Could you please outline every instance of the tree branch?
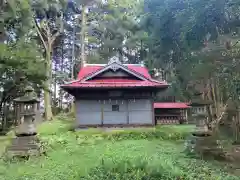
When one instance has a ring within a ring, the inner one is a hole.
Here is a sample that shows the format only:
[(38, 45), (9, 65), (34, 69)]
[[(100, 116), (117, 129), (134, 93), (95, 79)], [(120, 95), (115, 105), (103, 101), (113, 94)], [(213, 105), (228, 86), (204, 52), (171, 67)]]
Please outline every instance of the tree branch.
[(52, 45), (52, 44), (60, 34), (60, 30), (58, 31), (52, 36), (50, 41), (51, 45)]
[(41, 33), (41, 28), (39, 27), (37, 22), (35, 18), (33, 17), (34, 22), (35, 26), (35, 27), (40, 38), (44, 46), (45, 50), (47, 50), (47, 46), (46, 42), (45, 42), (43, 37)]
[(52, 44), (60, 34), (63, 30), (63, 13), (61, 13), (60, 21), (61, 19), (60, 25), (60, 29), (54, 34), (52, 36), (50, 41), (51, 45), (52, 45)]
[(215, 120), (211, 122), (211, 127), (214, 127), (214, 124), (216, 126), (222, 119), (225, 114), (226, 114), (226, 110), (227, 110), (228, 103), (226, 103), (224, 107), (224, 109), (220, 116), (218, 116), (220, 117)]

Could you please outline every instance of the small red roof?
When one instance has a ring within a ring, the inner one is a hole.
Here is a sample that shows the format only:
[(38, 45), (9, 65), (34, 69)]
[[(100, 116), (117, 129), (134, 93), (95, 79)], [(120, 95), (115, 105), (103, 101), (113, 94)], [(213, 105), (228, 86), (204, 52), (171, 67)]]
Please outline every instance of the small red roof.
[(158, 109), (183, 109), (190, 108), (190, 106), (188, 106), (188, 103), (178, 102), (160, 102), (162, 103), (157, 102), (159, 103), (154, 103), (154, 108), (156, 109), (160, 108)]

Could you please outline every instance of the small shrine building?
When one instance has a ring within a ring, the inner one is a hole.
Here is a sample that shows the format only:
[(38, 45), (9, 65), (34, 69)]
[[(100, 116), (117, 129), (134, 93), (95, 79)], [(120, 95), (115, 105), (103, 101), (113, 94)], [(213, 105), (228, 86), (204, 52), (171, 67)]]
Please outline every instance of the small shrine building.
[(154, 105), (155, 116), (156, 124), (181, 124), (188, 123), (188, 109), (192, 107), (187, 104), (189, 103), (179, 102), (155, 102)]

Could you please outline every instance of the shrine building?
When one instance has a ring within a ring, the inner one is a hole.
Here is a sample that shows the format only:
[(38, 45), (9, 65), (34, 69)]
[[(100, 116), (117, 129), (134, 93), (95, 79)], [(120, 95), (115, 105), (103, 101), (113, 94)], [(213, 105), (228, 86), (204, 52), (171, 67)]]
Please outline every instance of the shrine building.
[(117, 60), (113, 60), (106, 64), (86, 64), (81, 69), (78, 75), (77, 80), (69, 82), (61, 86), (64, 90), (75, 97), (76, 113), (76, 127), (94, 127), (105, 126), (109, 127), (118, 126), (152, 126), (156, 124), (154, 109), (154, 98), (157, 94), (167, 89), (169, 85), (164, 81), (158, 81), (151, 78), (147, 68), (142, 65), (136, 64), (123, 64)]

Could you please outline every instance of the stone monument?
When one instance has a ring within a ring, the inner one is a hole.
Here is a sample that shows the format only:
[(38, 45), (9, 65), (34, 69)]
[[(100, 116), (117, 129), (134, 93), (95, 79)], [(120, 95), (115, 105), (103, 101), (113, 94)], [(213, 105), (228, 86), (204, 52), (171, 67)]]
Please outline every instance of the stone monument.
[(15, 132), (16, 137), (13, 140), (12, 144), (5, 150), (7, 150), (7, 154), (11, 156), (17, 156), (24, 157), (32, 155), (36, 155), (40, 153), (39, 141), (38, 140), (36, 136), (37, 135), (36, 124), (36, 119), (35, 117), (37, 113), (38, 109), (37, 103), (39, 103), (39, 101), (32, 87), (29, 86), (25, 88), (25, 92), (24, 96), (14, 99), (15, 102), (19, 105), (20, 109), (20, 121), (17, 126)]

